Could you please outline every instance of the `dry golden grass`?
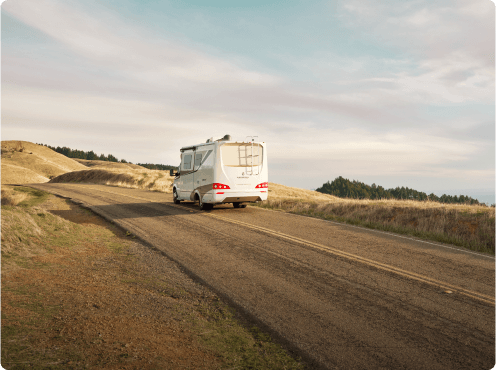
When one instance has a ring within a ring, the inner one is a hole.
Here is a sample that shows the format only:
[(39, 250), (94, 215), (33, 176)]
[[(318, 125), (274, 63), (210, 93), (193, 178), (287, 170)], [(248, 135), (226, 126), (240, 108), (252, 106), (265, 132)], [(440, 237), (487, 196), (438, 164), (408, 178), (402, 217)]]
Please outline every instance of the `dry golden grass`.
[(387, 207), (412, 208), (437, 208), (452, 209), (460, 211), (473, 213), (482, 212), (491, 212), (494, 216), (494, 208), (489, 207), (482, 205), (452, 204), (447, 204), (431, 201), (398, 200), (394, 199), (375, 200), (365, 199), (355, 199), (341, 198), (331, 195), (310, 190), (295, 188), (273, 183), (269, 183), (269, 199), (274, 200), (297, 200), (303, 202), (311, 202), (338, 203), (352, 205), (380, 206)]
[(48, 182), (50, 178), (54, 177), (67, 172), (82, 170), (85, 166), (46, 147), (28, 142), (24, 141), (1, 141), (1, 157), (2, 161), (1, 166), (2, 177), (1, 184), (15, 184), (38, 183)]
[(48, 182), (49, 178), (41, 175), (31, 170), (24, 167), (8, 164), (6, 164), (2, 159), (1, 172), (2, 184), (20, 184), (37, 183), (41, 183)]
[(336, 201), (341, 199), (331, 195), (325, 194), (318, 192), (310, 190), (291, 187), (270, 182), (269, 185), (269, 197), (272, 199), (281, 199), (285, 198), (290, 199), (298, 199), (304, 201)]
[(27, 194), (25, 193), (16, 192), (10, 187), (2, 187), (1, 192), (1, 205), (6, 205), (15, 206), (17, 205), (27, 198)]
[(135, 170), (146, 170), (146, 168), (135, 164), (127, 163), (115, 162), (96, 160), (92, 160), (78, 159), (74, 158), (75, 161), (87, 167), (97, 169), (104, 169), (119, 170), (126, 171), (130, 169)]
[(172, 193), (172, 187), (173, 177), (169, 176), (169, 172), (164, 171), (144, 169), (140, 170), (132, 169), (123, 170), (118, 168), (113, 168), (101, 169), (97, 168), (88, 170), (72, 172), (64, 174), (53, 179), (49, 182), (54, 183), (83, 182), (130, 188), (143, 189), (167, 193)]
[(297, 214), (301, 214), (363, 226), (376, 229), (406, 234), (418, 237), (462, 246), (473, 250), (495, 254), (495, 208), (477, 205), (445, 204), (434, 202), (421, 202), (409, 200), (366, 200), (344, 199), (308, 190), (286, 187), (281, 185), (269, 183), (269, 199), (259, 205), (264, 208), (277, 209)]

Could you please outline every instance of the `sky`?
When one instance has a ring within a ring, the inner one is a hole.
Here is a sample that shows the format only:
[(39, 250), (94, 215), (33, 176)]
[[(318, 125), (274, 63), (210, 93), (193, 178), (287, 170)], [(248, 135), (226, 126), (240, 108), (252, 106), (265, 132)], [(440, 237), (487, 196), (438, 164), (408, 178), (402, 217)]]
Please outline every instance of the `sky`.
[(385, 187), (405, 186), (428, 193), (495, 193), (495, 4), (489, 0), (307, 1), (274, 1), (60, 0), (8, 0), (2, 3), (1, 24), (1, 139), (29, 141), (112, 155), (136, 163), (179, 164), (179, 148), (230, 135), (239, 142), (252, 135), (267, 143), (269, 181), (312, 190), (339, 176)]

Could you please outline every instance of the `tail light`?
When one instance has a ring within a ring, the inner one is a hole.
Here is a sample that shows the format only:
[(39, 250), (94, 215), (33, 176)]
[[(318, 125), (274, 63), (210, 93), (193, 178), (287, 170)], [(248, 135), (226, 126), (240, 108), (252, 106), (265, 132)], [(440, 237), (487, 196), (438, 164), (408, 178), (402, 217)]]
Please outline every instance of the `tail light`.
[(268, 182), (266, 182), (256, 185), (256, 188), (268, 188)]
[(231, 188), (227, 185), (219, 183), (213, 183), (213, 189), (229, 189)]

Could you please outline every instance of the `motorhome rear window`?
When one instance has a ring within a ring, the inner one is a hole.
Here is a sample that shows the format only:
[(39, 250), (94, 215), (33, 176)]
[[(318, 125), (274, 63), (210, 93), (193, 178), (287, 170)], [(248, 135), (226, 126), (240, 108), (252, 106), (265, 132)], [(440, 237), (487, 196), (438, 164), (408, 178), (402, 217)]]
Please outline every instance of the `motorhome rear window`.
[(260, 144), (242, 143), (226, 143), (221, 146), (221, 153), (222, 161), (224, 166), (233, 167), (248, 167), (261, 165), (263, 161), (263, 148)]
[(183, 169), (185, 170), (189, 170), (191, 169), (192, 159), (192, 155), (190, 154), (184, 156), (184, 160)]

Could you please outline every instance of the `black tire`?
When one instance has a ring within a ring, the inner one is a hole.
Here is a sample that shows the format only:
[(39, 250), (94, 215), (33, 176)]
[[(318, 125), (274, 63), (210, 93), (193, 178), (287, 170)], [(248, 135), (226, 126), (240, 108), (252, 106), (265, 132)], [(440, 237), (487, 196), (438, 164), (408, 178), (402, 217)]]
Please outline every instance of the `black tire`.
[(241, 203), (240, 208), (245, 208), (248, 206), (246, 204), (242, 204)]
[(242, 204), (239, 202), (234, 202), (233, 205), (234, 208), (244, 208)]
[(174, 187), (173, 194), (173, 200), (174, 204), (179, 204), (180, 202), (180, 200), (178, 198), (177, 192), (175, 188)]
[(213, 208), (213, 206), (212, 204), (204, 203), (201, 198), (202, 197), (198, 197), (199, 206), (201, 210), (209, 210)]

